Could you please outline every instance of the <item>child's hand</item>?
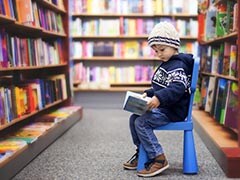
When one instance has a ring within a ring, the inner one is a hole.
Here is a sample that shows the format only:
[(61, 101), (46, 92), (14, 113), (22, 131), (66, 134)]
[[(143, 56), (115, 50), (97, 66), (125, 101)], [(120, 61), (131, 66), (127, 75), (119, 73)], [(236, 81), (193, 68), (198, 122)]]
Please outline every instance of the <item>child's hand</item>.
[(147, 105), (149, 109), (157, 108), (160, 104), (160, 103), (157, 97), (155, 96), (153, 96), (150, 101), (148, 101)]

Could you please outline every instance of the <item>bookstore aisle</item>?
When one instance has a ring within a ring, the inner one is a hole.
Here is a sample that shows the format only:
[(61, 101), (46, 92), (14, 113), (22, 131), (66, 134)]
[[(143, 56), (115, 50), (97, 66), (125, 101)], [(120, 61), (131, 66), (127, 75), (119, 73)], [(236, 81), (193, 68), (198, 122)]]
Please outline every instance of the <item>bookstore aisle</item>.
[[(140, 179), (137, 176), (135, 171), (127, 171), (122, 169), (122, 163), (130, 157), (134, 153), (135, 149), (131, 143), (130, 134), (128, 127), (128, 121), (129, 113), (126, 112), (120, 109), (83, 109), (83, 119), (80, 121), (45, 150), (20, 172), (12, 180), (59, 180), (57, 179), (66, 180), (83, 180), (122, 179)], [(215, 160), (205, 146), (197, 134), (195, 132), (195, 138), (199, 167), (199, 175), (186, 175), (182, 174), (182, 132), (175, 132), (167, 131), (159, 132), (158, 130), (157, 135), (162, 143), (170, 164), (170, 168), (161, 175), (151, 179), (222, 179), (220, 180), (227, 179), (225, 175)]]

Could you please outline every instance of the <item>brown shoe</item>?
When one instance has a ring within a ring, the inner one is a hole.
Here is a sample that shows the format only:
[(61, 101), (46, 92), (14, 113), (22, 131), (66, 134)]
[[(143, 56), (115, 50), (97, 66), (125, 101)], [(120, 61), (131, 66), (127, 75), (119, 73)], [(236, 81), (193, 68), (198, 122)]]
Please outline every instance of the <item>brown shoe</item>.
[(138, 159), (138, 152), (136, 152), (127, 162), (123, 164), (124, 169), (131, 170), (136, 170), (137, 169)]
[(145, 169), (142, 170), (137, 172), (137, 175), (143, 177), (151, 177), (159, 174), (165, 170), (169, 167), (168, 161), (166, 159), (165, 155), (163, 154), (160, 155), (155, 158), (156, 159), (151, 160), (146, 163), (145, 164)]

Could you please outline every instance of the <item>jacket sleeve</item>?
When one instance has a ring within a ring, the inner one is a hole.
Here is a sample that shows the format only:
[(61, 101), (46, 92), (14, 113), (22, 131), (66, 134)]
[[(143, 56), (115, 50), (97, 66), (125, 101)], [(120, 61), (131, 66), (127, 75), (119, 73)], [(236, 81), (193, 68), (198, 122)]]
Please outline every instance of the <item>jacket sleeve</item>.
[(148, 98), (149, 97), (153, 97), (154, 93), (154, 92), (153, 88), (151, 88), (146, 90), (143, 92), (147, 93)]
[(154, 95), (159, 99), (160, 103), (160, 107), (170, 106), (173, 104), (174, 104), (179, 101), (187, 90), (187, 76), (184, 70), (182, 69), (181, 71), (174, 76), (171, 82), (167, 87), (154, 92)]

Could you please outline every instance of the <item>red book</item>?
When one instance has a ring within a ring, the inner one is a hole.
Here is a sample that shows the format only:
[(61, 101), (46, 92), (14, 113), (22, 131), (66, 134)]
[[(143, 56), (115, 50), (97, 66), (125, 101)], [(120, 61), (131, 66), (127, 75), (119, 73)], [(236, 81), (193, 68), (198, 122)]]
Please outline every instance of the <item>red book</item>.
[(199, 23), (198, 30), (198, 41), (200, 42), (204, 41), (205, 33), (205, 23), (206, 15), (204, 14), (199, 14), (198, 17), (198, 25)]

